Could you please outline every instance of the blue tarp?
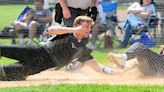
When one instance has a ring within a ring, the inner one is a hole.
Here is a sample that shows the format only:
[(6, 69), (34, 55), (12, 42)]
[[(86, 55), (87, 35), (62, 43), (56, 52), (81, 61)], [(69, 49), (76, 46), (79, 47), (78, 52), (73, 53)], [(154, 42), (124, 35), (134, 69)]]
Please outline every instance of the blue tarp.
[(137, 42), (143, 43), (145, 46), (149, 47), (153, 47), (157, 44), (144, 32), (143, 32), (140, 37), (139, 39), (132, 39), (130, 42), (131, 45)]

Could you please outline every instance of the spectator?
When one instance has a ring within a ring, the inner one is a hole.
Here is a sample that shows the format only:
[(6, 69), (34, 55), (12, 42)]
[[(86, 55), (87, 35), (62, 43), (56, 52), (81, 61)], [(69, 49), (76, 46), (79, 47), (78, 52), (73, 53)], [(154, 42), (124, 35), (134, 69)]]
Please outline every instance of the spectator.
[(28, 45), (32, 45), (33, 41), (34, 36), (35, 38), (35, 33), (36, 33), (38, 29), (44, 29), (46, 25), (46, 23), (50, 22), (52, 21), (52, 17), (51, 12), (50, 10), (43, 9), (43, 7), (44, 1), (42, 0), (36, 0), (34, 1), (35, 9), (33, 10), (31, 10), (28, 12), (27, 13), (23, 18), (21, 21), (22, 22), (15, 22), (14, 27), (16, 32), (19, 32), (20, 29), (20, 32), (18, 36), (19, 40), (19, 44), (22, 45), (24, 45), (23, 33), (21, 33), (21, 29), (29, 29), (29, 40), (27, 44)]
[(71, 27), (73, 26), (73, 22), (76, 17), (82, 15), (86, 15), (90, 6), (95, 6), (98, 0), (58, 0), (59, 4), (60, 3), (62, 10), (63, 15), (64, 23), (66, 26)]
[(124, 38), (123, 39), (120, 45), (121, 48), (125, 48), (127, 45), (129, 41), (129, 40), (131, 37), (134, 30), (139, 30), (140, 27), (141, 29), (140, 25), (142, 25), (147, 26), (147, 22), (151, 15), (154, 14), (155, 14), (155, 8), (153, 4), (152, 5), (153, 0), (140, 0), (140, 3), (137, 2), (133, 3), (130, 7), (129, 6), (127, 10), (128, 16), (127, 20), (124, 26), (125, 32)]

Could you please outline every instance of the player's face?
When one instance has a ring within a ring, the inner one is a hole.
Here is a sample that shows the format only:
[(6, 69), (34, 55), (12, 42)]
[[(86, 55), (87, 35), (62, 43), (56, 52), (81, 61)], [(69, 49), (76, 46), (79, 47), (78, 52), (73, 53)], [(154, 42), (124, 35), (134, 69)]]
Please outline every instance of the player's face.
[(143, 5), (149, 5), (152, 1), (153, 0), (143, 0)]
[(43, 3), (39, 2), (34, 2), (35, 8), (38, 10), (43, 9)]
[(87, 21), (85, 21), (81, 23), (81, 25), (83, 28), (83, 35), (86, 39), (87, 38), (89, 33), (91, 30), (91, 23)]

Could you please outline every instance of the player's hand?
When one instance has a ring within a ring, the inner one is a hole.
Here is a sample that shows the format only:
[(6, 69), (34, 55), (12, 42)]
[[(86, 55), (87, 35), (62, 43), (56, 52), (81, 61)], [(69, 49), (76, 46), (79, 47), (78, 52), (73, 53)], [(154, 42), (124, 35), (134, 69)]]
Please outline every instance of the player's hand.
[(75, 33), (79, 33), (78, 34), (82, 32), (83, 31), (82, 26), (78, 26), (77, 28), (76, 26), (76, 30)]
[(71, 13), (69, 9), (68, 8), (64, 8), (66, 9), (63, 9), (63, 17), (67, 19), (71, 17)]
[(164, 55), (164, 46), (162, 49), (161, 47), (160, 54), (163, 55)]
[(40, 17), (34, 14), (32, 18), (35, 20), (38, 20), (39, 18)]
[(78, 26), (77, 29), (76, 33), (79, 35), (83, 36), (84, 37), (88, 37), (89, 32), (90, 28), (89, 30), (88, 26), (81, 25), (83, 26)]
[(29, 12), (31, 13), (28, 13), (27, 17), (30, 18), (34, 17), (33, 16), (33, 13)]

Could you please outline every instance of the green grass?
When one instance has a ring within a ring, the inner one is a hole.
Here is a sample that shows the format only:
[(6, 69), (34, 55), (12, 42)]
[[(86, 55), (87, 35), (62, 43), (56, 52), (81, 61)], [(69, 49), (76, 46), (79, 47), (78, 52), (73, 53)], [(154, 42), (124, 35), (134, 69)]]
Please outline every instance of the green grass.
[(10, 23), (11, 22), (17, 19), (18, 16), (21, 12), (26, 6), (30, 6), (30, 7), (33, 5), (0, 5), (0, 14), (1, 12), (0, 17), (0, 29), (1, 31), (3, 27), (4, 28), (6, 26), (11, 26)]
[(120, 10), (126, 10), (128, 7), (128, 5), (120, 5), (120, 7), (119, 5), (117, 9)]
[(146, 86), (136, 85), (116, 85), (100, 84), (102, 85), (98, 84), (59, 84), (55, 85), (45, 85), (34, 87), (30, 86), (32, 87), (19, 87), (9, 88), (1, 89), (0, 88), (1, 92), (164, 92), (164, 86), (148, 86), (144, 85)]
[(0, 44), (11, 44), (11, 39), (0, 39)]

